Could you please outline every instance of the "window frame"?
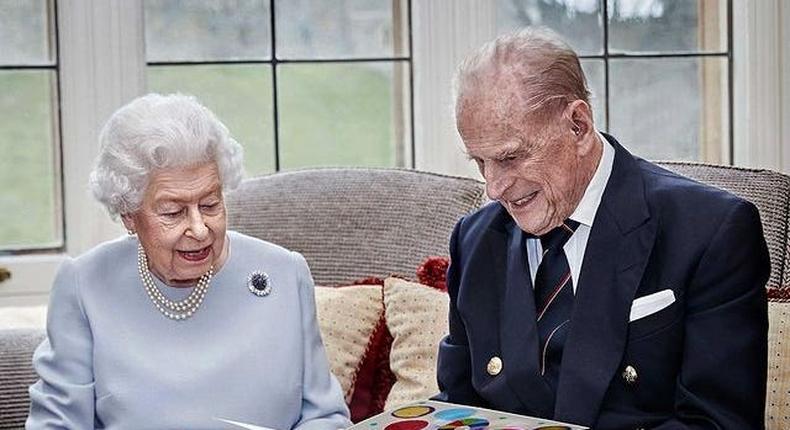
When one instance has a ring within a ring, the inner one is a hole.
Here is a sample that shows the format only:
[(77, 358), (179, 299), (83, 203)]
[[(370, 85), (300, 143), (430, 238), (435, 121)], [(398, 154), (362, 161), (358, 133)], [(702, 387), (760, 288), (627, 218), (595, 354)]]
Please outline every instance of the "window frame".
[(0, 267), (6, 267), (11, 273), (11, 278), (0, 284), (0, 307), (41, 304), (46, 303), (57, 270), (65, 259), (79, 255), (101, 242), (123, 234), (121, 226), (111, 220), (104, 209), (89, 196), (87, 185), (87, 175), (98, 152), (98, 135), (100, 127), (116, 109), (144, 91), (144, 60), (142, 42), (142, 9), (138, 0), (54, 0), (57, 13), (59, 82), (60, 144), (61, 150), (60, 165), (64, 245), (58, 248), (31, 252), (6, 252), (0, 256)]
[[(452, 109), (451, 84), (455, 67), (472, 50), (496, 37), (498, 33), (496, 22), (496, 6), (493, 1), (482, 2), (474, 0), (438, 0), (416, 3), (414, 37), (417, 70), (415, 80), (417, 143), (417, 157), (416, 168), (481, 179), (476, 167), (469, 163), (462, 151), (463, 145), (454, 128)], [(603, 20), (604, 53), (595, 55), (580, 55), (580, 59), (604, 60), (605, 95), (606, 117), (601, 129), (606, 132), (610, 120), (609, 109), (609, 60), (663, 58), (728, 58), (728, 96), (729, 143), (716, 148), (699, 148), (720, 155), (722, 164), (750, 164), (737, 157), (738, 148), (743, 147), (746, 138), (738, 136), (734, 131), (744, 124), (734, 102), (740, 88), (757, 85), (757, 81), (747, 83), (737, 79), (732, 67), (744, 58), (744, 51), (733, 46), (738, 34), (746, 29), (736, 26), (733, 20), (738, 11), (733, 8), (735, 3), (741, 8), (756, 9), (748, 0), (728, 0), (726, 5), (728, 13), (727, 51), (692, 53), (610, 53), (608, 45), (608, 19)], [(424, 64), (438, 65), (430, 74), (424, 74), (420, 67)], [(608, 16), (608, 3), (604, 0), (602, 14)], [(771, 13), (758, 9), (759, 14), (764, 17)], [(426, 142), (440, 144), (428, 147)], [(439, 28), (433, 25), (440, 22)]]
[[(412, 32), (412, 0), (391, 0), (393, 19), (393, 30), (404, 28), (406, 32), (406, 54), (397, 56), (355, 57), (346, 58), (340, 57), (316, 58), (277, 58), (277, 38), (276, 0), (269, 0), (270, 59), (242, 59), (175, 61), (146, 61), (146, 67), (182, 67), (212, 65), (228, 66), (239, 65), (269, 65), (271, 71), (273, 128), (274, 172), (281, 172), (280, 137), (280, 116), (278, 92), (278, 71), (280, 66), (314, 64), (388, 63), (395, 65), (405, 63), (408, 76), (408, 87), (409, 101), (408, 106), (399, 106), (401, 90), (393, 91), (394, 112), (403, 112), (405, 107), (409, 115), (404, 124), (393, 123), (395, 135), (402, 137), (401, 141), (396, 142), (395, 167), (406, 168), (414, 168), (415, 164), (414, 150), (415, 146), (414, 84)], [(399, 27), (396, 17), (405, 16), (407, 22)], [(397, 81), (397, 69), (394, 67), (393, 82)], [(392, 37), (396, 44), (402, 38)], [(405, 141), (405, 130), (408, 130), (408, 141)]]
[[(0, 266), (10, 269), (13, 278), (0, 284), (0, 306), (45, 304), (57, 268), (65, 258), (77, 256), (103, 241), (125, 233), (87, 193), (87, 174), (98, 151), (98, 130), (114, 110), (145, 91), (145, 63), (141, 0), (57, 0), (58, 13), (61, 116), (62, 182), (66, 244), (62, 250), (44, 254), (0, 255)], [(781, 142), (790, 142), (790, 36), (790, 6), (782, 4), (782, 0), (732, 0), (733, 77), (733, 103), (734, 165), (771, 168), (790, 173), (790, 148)], [(467, 52), (495, 36), (491, 8), (478, 0), (433, 0), (414, 2), (412, 12), (413, 63), (414, 143), (415, 168), (478, 178), (478, 172), (464, 156), (450, 114), (450, 83), (455, 66)]]
[(64, 192), (63, 182), (62, 159), (63, 148), (62, 144), (61, 95), (61, 90), (58, 19), (58, 0), (44, 0), (47, 12), (46, 30), (48, 34), (47, 41), (50, 52), (50, 59), (44, 63), (28, 64), (23, 63), (9, 64), (0, 64), (0, 71), (48, 71), (54, 73), (54, 82), (52, 86), (52, 97), (50, 101), (52, 114), (51, 123), (53, 140), (52, 144), (53, 194), (54, 199), (53, 206), (55, 212), (55, 237), (53, 242), (49, 244), (10, 246), (0, 244), (0, 255), (43, 254), (64, 251), (66, 242), (65, 231), (65, 217), (63, 212)]

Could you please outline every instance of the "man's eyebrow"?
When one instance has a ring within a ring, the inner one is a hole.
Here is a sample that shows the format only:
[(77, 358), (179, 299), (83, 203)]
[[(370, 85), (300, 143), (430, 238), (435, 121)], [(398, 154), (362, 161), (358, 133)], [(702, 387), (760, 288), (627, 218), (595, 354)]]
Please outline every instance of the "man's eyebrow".
[(468, 150), (464, 150), (463, 153), (468, 160), (493, 159), (501, 159), (519, 153), (528, 152), (529, 148), (525, 147), (525, 143), (522, 139), (516, 140), (509, 140), (503, 143), (505, 146), (490, 154), (470, 154)]
[(494, 158), (498, 159), (505, 158), (512, 155), (516, 153), (520, 150), (520, 147), (513, 147), (511, 148), (506, 148), (498, 152), (494, 155)]
[(512, 146), (503, 148), (492, 156), (492, 158), (497, 159), (502, 159), (519, 153), (526, 152), (523, 144), (519, 142)]

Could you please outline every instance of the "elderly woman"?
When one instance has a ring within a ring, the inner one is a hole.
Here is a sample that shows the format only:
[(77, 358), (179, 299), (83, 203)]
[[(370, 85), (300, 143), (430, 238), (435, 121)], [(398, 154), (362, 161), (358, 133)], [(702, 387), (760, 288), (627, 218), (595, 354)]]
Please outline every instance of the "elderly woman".
[(206, 108), (189, 96), (151, 94), (133, 101), (112, 115), (101, 134), (101, 151), (90, 180), (92, 191), (113, 217), (120, 216), (130, 235), (98, 246), (84, 255), (63, 264), (52, 289), (47, 326), (47, 337), (34, 354), (34, 365), (40, 378), (30, 389), (32, 405), (26, 428), (189, 429), (237, 428), (232, 421), (279, 429), (338, 429), (351, 425), (339, 385), (330, 372), (316, 321), (313, 284), (305, 259), (295, 252), (227, 229), (223, 193), (237, 186), (241, 178), (242, 150), (223, 124)]

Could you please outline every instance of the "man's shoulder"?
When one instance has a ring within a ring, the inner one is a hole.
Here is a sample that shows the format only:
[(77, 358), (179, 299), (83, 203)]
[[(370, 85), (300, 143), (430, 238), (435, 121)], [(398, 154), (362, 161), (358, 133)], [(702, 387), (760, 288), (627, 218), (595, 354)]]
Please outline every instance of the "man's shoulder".
[(459, 221), (461, 233), (465, 235), (483, 234), (486, 230), (493, 228), (495, 230), (504, 230), (509, 222), (512, 222), (512, 220), (504, 207), (498, 202), (492, 201), (487, 203), (475, 211), (465, 216)]
[(638, 164), (640, 169), (643, 173), (646, 199), (651, 207), (663, 211), (674, 209), (684, 212), (712, 213), (731, 210), (733, 207), (745, 204), (751, 205), (746, 200), (730, 192), (671, 171), (666, 168), (651, 162), (639, 159)]

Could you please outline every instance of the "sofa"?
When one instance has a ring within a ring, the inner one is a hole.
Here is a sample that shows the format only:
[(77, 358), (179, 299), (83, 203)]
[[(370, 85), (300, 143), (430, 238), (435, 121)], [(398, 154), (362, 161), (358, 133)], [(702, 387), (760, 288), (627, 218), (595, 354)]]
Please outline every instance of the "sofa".
[[(486, 203), (483, 183), (473, 180), (410, 170), (336, 168), (284, 172), (248, 179), (227, 197), (230, 228), (300, 251), (308, 260), (317, 286), (316, 297), (319, 321), (333, 371), (339, 378), (355, 421), (388, 407), (428, 396), (436, 391), (435, 372), (436, 344), (446, 331), (447, 294), (442, 288), (449, 235), (456, 219)], [(768, 387), (766, 417), (769, 429), (790, 428), (790, 284), (785, 268), (790, 260), (790, 244), (787, 239), (790, 214), (790, 177), (775, 172), (713, 165), (667, 162), (662, 165), (685, 175), (729, 190), (754, 202), (759, 208), (771, 257), (772, 271), (768, 285), (770, 318)], [(0, 330), (0, 429), (22, 427), (28, 408), (27, 386), (36, 379), (30, 363), (33, 350), (43, 337), (42, 328), (7, 330)]]

